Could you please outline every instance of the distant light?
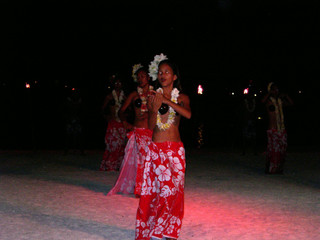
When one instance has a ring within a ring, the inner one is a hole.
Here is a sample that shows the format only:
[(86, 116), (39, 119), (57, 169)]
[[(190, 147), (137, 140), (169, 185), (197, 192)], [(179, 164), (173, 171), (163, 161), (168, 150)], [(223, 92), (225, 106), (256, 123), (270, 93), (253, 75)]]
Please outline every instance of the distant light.
[(39, 83), (37, 82), (39, 81), (35, 80), (35, 84)]
[(231, 95), (235, 95), (235, 93), (233, 92), (231, 92)]
[(300, 90), (297, 92), (300, 94), (303, 92)]
[(28, 89), (31, 87), (29, 83), (26, 83), (25, 87)]
[(257, 94), (254, 94), (255, 97), (257, 97)]
[(259, 115), (258, 120), (262, 120), (262, 116), (261, 118)]
[(201, 95), (203, 94), (203, 89), (202, 85), (198, 85), (198, 94)]
[(69, 86), (66, 85), (63, 87), (67, 88)]
[(245, 94), (245, 95), (249, 93), (249, 88), (245, 88), (247, 89), (244, 89), (243, 94)]
[(75, 88), (72, 88), (72, 91), (75, 91)]

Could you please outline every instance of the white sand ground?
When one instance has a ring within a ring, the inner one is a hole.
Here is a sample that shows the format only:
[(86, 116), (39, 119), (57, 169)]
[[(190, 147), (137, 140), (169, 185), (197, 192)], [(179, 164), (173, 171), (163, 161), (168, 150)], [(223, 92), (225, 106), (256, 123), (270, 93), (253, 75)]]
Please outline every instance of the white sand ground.
[[(188, 150), (187, 155), (187, 167), (185, 197), (185, 215), (180, 239), (185, 240), (289, 240), (320, 240), (320, 152), (289, 152), (285, 175), (264, 175), (264, 156), (241, 156), (237, 153), (232, 153), (204, 150)], [(102, 155), (101, 151), (92, 151), (83, 156), (72, 154), (65, 156), (59, 151), (34, 153), (13, 151), (9, 152), (1, 151), (0, 156), (0, 240), (7, 240), (77, 240), (81, 239), (96, 240), (105, 239), (133, 240), (135, 219), (138, 200), (131, 196), (118, 195), (109, 197), (105, 196), (116, 180), (118, 172), (97, 172)]]

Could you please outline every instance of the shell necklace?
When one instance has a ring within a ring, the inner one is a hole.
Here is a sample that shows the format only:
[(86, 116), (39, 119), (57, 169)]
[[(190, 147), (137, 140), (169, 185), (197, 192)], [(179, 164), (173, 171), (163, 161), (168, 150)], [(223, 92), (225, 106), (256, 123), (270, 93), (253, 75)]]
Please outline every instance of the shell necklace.
[(272, 97), (270, 97), (270, 99), (274, 105), (275, 106), (275, 110), (277, 126), (277, 130), (280, 131), (284, 130), (285, 129), (284, 122), (284, 118), (282, 104), (282, 100), (280, 98), (276, 99)]
[(115, 90), (113, 90), (112, 93), (113, 97), (115, 101), (115, 110), (116, 118), (119, 122), (120, 120), (118, 116), (118, 112), (121, 106), (122, 102), (124, 98), (124, 93), (122, 89), (120, 92), (119, 98)]
[[(157, 116), (157, 120), (156, 124), (158, 128), (162, 131), (169, 129), (169, 128), (173, 123), (175, 119), (176, 114), (173, 108), (169, 106), (169, 113), (167, 121), (164, 124), (161, 120), (161, 115), (159, 111), (158, 110)], [(179, 96), (179, 90), (176, 88), (174, 88), (171, 93), (171, 101), (175, 103), (178, 103), (177, 99)], [(157, 92), (163, 93), (163, 89), (158, 87)]]
[(148, 92), (144, 93), (143, 94), (143, 89), (139, 87), (138, 86), (137, 91), (142, 103), (141, 106), (141, 112), (146, 112), (148, 111), (147, 106), (147, 99), (150, 94), (150, 91), (153, 90), (153, 86), (149, 85), (149, 89)]

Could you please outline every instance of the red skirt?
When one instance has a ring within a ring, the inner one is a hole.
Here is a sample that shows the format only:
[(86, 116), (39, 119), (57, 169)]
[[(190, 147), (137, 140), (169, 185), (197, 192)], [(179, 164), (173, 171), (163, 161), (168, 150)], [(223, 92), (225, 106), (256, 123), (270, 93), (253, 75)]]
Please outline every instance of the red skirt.
[(120, 169), (120, 173), (117, 181), (114, 186), (107, 195), (112, 195), (121, 192), (125, 194), (130, 194), (135, 193), (136, 195), (140, 195), (143, 176), (144, 163), (146, 156), (146, 150), (149, 143), (151, 142), (152, 132), (151, 130), (143, 128), (134, 128), (134, 130), (128, 133), (128, 141), (125, 149), (125, 153), (123, 161)]
[(184, 213), (184, 187), (185, 165), (185, 150), (182, 142), (169, 142), (157, 143), (151, 142), (149, 146), (149, 150), (146, 157), (140, 200), (137, 212), (136, 225), (136, 240), (148, 240), (152, 237), (161, 239), (164, 237), (173, 238), (177, 239), (179, 237)]
[(134, 131), (136, 138), (137, 148), (138, 154), (136, 160), (137, 158), (137, 166), (136, 179), (135, 183), (136, 183), (134, 192), (136, 195), (140, 195), (142, 186), (144, 169), (146, 156), (148, 151), (148, 147), (151, 142), (152, 138), (152, 131), (148, 129), (140, 128), (136, 128)]
[(269, 173), (279, 173), (283, 172), (283, 168), (285, 160), (286, 155), (287, 143), (287, 135), (286, 130), (284, 130), (280, 132), (275, 129), (268, 129), (267, 132), (268, 139), (267, 150), (266, 158), (267, 162), (266, 172)]
[(105, 136), (105, 142), (106, 146), (105, 151), (103, 155), (103, 159), (100, 166), (100, 171), (115, 171), (119, 170), (120, 167), (123, 159), (126, 137), (126, 131), (122, 123), (114, 120), (111, 120), (108, 124), (107, 130)]

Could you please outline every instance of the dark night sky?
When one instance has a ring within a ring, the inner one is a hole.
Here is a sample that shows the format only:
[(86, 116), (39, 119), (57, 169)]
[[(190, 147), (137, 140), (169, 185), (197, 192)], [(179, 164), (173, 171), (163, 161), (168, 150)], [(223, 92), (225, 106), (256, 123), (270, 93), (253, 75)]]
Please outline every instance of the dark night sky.
[[(186, 3), (182, 1), (160, 2), (156, 4), (128, 3), (123, 2), (113, 3), (109, 1), (60, 1), (46, 1), (42, 3), (30, 1), (2, 3), (0, 8), (2, 37), (0, 75), (2, 108), (6, 116), (2, 125), (5, 133), (3, 139), (11, 139), (7, 145), (19, 147), (24, 144), (16, 144), (18, 138), (29, 133), (20, 126), (33, 121), (26, 117), (28, 101), (28, 97), (32, 99), (34, 106), (32, 111), (37, 113), (37, 125), (55, 126), (59, 120), (59, 111), (56, 102), (60, 102), (64, 85), (74, 86), (81, 89), (87, 104), (87, 126), (95, 124), (94, 119), (100, 118), (95, 115), (105, 94), (106, 80), (109, 75), (116, 72), (121, 74), (127, 81), (128, 89), (132, 86), (130, 77), (131, 65), (140, 62), (147, 64), (152, 60), (154, 55), (162, 52), (178, 63), (182, 76), (182, 84), (186, 92), (193, 96), (197, 84), (203, 84), (207, 95), (204, 99), (212, 109), (216, 109), (215, 103), (223, 100), (231, 90), (239, 91), (252, 79), (257, 87), (264, 90), (267, 83), (271, 81), (278, 81), (283, 89), (295, 97), (299, 106), (307, 102), (313, 103), (317, 100), (315, 88), (319, 75), (320, 51), (319, 4), (315, 1), (247, 1), (221, 0), (204, 4), (197, 2)], [(25, 92), (24, 85), (26, 81), (38, 81), (36, 97)], [(312, 117), (312, 107), (304, 112), (297, 107), (297, 111)], [(305, 97), (295, 96), (299, 89), (303, 91)], [(93, 138), (101, 135), (88, 134)]]

